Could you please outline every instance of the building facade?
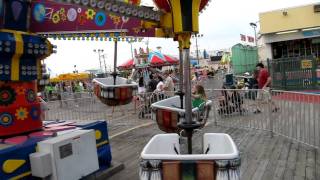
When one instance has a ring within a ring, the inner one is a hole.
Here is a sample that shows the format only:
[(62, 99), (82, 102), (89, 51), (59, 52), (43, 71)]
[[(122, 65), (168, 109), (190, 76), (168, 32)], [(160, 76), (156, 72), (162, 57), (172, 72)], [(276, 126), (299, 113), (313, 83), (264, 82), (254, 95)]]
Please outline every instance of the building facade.
[(260, 60), (286, 58), (306, 56), (315, 56), (319, 61), (320, 53), (320, 3), (316, 4), (313, 4), (296, 7), (289, 8), (267, 12), (259, 13), (260, 27), (259, 52), (259, 56)]

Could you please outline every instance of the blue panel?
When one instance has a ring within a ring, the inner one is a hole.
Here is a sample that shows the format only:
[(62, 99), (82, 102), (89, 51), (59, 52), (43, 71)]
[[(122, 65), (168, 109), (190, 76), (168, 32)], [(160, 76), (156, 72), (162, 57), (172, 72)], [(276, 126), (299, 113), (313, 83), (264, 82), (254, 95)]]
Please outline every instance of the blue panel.
[(4, 28), (9, 29), (24, 31), (28, 30), (27, 29), (27, 19), (28, 7), (28, 3), (26, 0), (20, 1), (22, 0), (13, 0), (9, 1), (4, 1), (5, 3), (5, 12), (4, 16), (5, 19), (4, 24)]

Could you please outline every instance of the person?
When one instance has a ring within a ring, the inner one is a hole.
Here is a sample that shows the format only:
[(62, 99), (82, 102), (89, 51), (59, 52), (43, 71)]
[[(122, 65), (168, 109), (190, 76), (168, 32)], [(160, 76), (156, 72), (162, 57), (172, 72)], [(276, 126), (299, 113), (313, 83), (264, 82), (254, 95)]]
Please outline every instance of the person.
[(150, 81), (148, 83), (147, 90), (148, 92), (152, 92), (155, 91), (156, 88), (158, 83), (154, 78), (153, 74), (151, 74), (149, 75)]
[[(270, 75), (268, 71), (265, 67), (263, 63), (259, 63), (256, 65), (256, 69), (259, 71), (257, 80), (258, 82), (258, 88), (259, 90), (257, 94), (258, 106), (256, 111), (253, 112), (256, 113), (261, 113), (260, 106), (261, 108), (262, 103), (266, 98), (270, 98), (270, 96), (269, 92), (271, 83), (271, 79)], [(272, 102), (273, 109), (272, 112), (276, 112), (280, 109), (274, 106), (276, 105)]]
[(141, 94), (146, 92), (146, 90), (144, 86), (144, 79), (142, 76), (139, 78), (138, 87), (138, 93)]
[(203, 106), (207, 99), (205, 92), (204, 87), (200, 85), (195, 85), (192, 90), (192, 106), (193, 108), (198, 107), (198, 108), (202, 108), (205, 106)]
[(167, 71), (164, 73), (165, 79), (166, 77), (165, 81), (163, 89), (164, 89), (166, 96), (170, 96), (168, 97), (174, 96), (174, 83), (172, 77), (171, 78), (171, 73), (168, 71)]
[[(243, 102), (244, 104), (242, 96), (240, 94), (237, 90), (233, 90), (231, 96), (231, 101), (233, 105), (232, 110), (232, 111), (236, 111), (240, 113), (241, 116), (244, 111), (243, 107), (242, 109)], [(239, 89), (237, 88), (233, 85), (232, 87), (231, 85), (231, 89)]]
[(156, 90), (154, 91), (159, 92), (163, 92), (164, 90), (164, 85), (163, 80), (161, 76), (158, 76), (158, 82), (156, 88)]

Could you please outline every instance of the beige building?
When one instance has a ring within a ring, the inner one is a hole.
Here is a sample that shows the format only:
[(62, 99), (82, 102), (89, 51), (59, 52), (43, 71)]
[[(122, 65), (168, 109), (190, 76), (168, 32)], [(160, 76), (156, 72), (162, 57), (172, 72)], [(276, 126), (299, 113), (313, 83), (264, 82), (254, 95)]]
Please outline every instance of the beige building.
[(318, 58), (320, 57), (320, 3), (316, 4), (313, 4), (296, 7), (281, 9), (268, 12), (259, 13), (260, 27), (259, 50), (259, 58), (262, 60), (268, 59), (286, 58), (302, 56), (310, 56), (312, 55)]

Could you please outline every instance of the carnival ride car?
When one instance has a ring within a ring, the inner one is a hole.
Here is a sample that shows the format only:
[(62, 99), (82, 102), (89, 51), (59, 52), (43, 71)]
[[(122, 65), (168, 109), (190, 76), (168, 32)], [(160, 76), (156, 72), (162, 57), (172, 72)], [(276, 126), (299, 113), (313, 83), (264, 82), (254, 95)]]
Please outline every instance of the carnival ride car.
[[(111, 155), (108, 137), (107, 125), (105, 121), (87, 122), (82, 123), (69, 121), (61, 122), (43, 122), (43, 112), (37, 99), (37, 80), (41, 80), (42, 72), (41, 68), (42, 60), (55, 51), (55, 47), (49, 42), (47, 38), (70, 40), (107, 40), (115, 42), (115, 65), (117, 60), (117, 41), (140, 40), (136, 37), (170, 37), (179, 42), (180, 58), (180, 79), (183, 79), (182, 73), (186, 77), (190, 77), (190, 61), (189, 57), (190, 39), (192, 33), (198, 33), (198, 16), (207, 4), (209, 0), (191, 0), (187, 1), (173, 0), (153, 0), (161, 11), (157, 11), (152, 8), (138, 5), (139, 1), (132, 0), (127, 3), (122, 1), (104, 0), (14, 0), (8, 1), (0, 0), (0, 54), (2, 61), (0, 61), (0, 155), (0, 177), (6, 179), (36, 178), (65, 179), (78, 179), (110, 167), (111, 161)], [(216, 164), (222, 159), (226, 160), (227, 168), (232, 168), (229, 160), (234, 158), (238, 151), (232, 144), (232, 138), (221, 138), (221, 143), (215, 145), (227, 150), (222, 152), (218, 151), (189, 158), (184, 158), (179, 152), (172, 156), (168, 155), (165, 149), (159, 149), (142, 153), (142, 158), (147, 159), (143, 154), (160, 154), (159, 160), (171, 160), (180, 159), (187, 162), (197, 160), (204, 163), (208, 158)], [(190, 79), (186, 78), (184, 85), (180, 82), (177, 101), (185, 112), (183, 123), (179, 123), (178, 127), (185, 130), (188, 138), (188, 153), (192, 154), (192, 133), (194, 129), (200, 128), (201, 124), (193, 121), (192, 116)], [(123, 88), (132, 82), (117, 81), (118, 79), (115, 66), (112, 80), (104, 82), (96, 80), (102, 87)], [(152, 146), (159, 147), (168, 137), (160, 137), (152, 140)], [(188, 172), (196, 166), (177, 165)], [(89, 157), (90, 163), (79, 163), (79, 158)], [(66, 165), (73, 167), (70, 172), (65, 170)], [(165, 166), (160, 166), (159, 171), (166, 172)], [(214, 138), (209, 138), (210, 143), (215, 144)], [(178, 173), (178, 169), (173, 169), (173, 172)], [(169, 177), (162, 177), (162, 179), (172, 179)], [(215, 172), (212, 168), (207, 171)], [(151, 176), (151, 180), (158, 177)], [(186, 175), (191, 178), (195, 175)], [(184, 64), (184, 73), (182, 72)]]

